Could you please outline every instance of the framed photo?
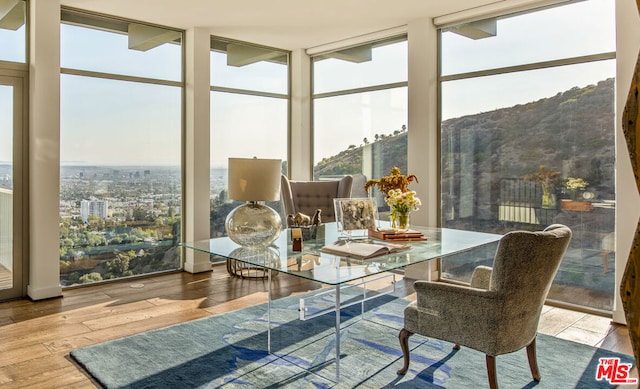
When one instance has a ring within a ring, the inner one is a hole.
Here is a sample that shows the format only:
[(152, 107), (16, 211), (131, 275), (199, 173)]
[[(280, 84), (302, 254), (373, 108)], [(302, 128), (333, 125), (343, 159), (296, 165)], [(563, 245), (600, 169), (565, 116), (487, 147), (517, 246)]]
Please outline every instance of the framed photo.
[(377, 220), (377, 206), (375, 198), (338, 198), (334, 200), (334, 205), (338, 232), (346, 231), (348, 232), (356, 230), (367, 230), (370, 228), (375, 229)]

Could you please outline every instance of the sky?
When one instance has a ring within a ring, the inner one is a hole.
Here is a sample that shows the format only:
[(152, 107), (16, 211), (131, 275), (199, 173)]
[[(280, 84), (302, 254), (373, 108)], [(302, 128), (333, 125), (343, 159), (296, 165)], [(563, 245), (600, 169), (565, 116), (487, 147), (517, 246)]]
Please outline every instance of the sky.
[[(178, 164), (180, 160), (180, 141), (181, 105), (179, 88), (63, 75), (61, 79), (61, 158), (64, 163), (111, 164)], [(499, 19), (497, 27), (498, 36), (480, 40), (471, 40), (446, 31), (442, 38), (442, 68), (445, 75), (597, 53), (615, 51), (615, 18), (613, 0), (590, 0), (517, 17)], [(530, 102), (576, 87), (581, 87), (615, 76), (615, 60), (589, 64), (516, 73), (443, 83), (442, 118), (447, 119)], [(225, 165), (228, 157), (286, 158), (286, 100), (215, 92), (212, 96), (212, 166)], [(316, 100), (315, 125), (315, 161), (335, 154), (352, 144), (360, 145), (366, 136), (370, 141), (376, 133), (389, 133), (407, 124), (406, 88)], [(146, 52), (128, 50), (126, 36), (64, 25), (61, 29), (61, 65), (65, 67), (177, 81), (181, 72), (180, 48), (176, 45), (166, 44)], [(317, 78), (315, 92), (321, 92), (407, 80), (407, 44), (403, 43), (374, 48), (373, 61), (357, 64), (332, 59), (319, 62), (314, 70)], [(264, 62), (239, 68), (226, 66), (224, 54), (213, 53), (212, 58), (212, 81), (219, 86), (260, 90), (279, 94), (286, 93), (287, 67)], [(0, 60), (24, 62), (24, 27), (15, 32), (0, 29)], [(0, 161), (11, 159), (9, 117), (6, 112), (9, 105), (7, 87), (0, 87)]]
[[(444, 76), (604, 52), (615, 52), (615, 19), (613, 2), (609, 0), (593, 0), (586, 2), (578, 2), (568, 7), (558, 7), (524, 15), (499, 19), (497, 23), (497, 36), (489, 38), (474, 40), (449, 32), (442, 33), (442, 72)], [(442, 120), (523, 104), (552, 96), (575, 87), (582, 87), (615, 76), (615, 60), (569, 66), (444, 82), (442, 86)], [(407, 124), (407, 88), (320, 99), (315, 100), (314, 124), (316, 135), (314, 162), (319, 162), (324, 157), (334, 155), (352, 145), (361, 145), (365, 136), (370, 142), (376, 134), (389, 134)], [(319, 62), (313, 73), (322, 77), (322, 85), (317, 90), (321, 92), (352, 88), (407, 80), (407, 42), (374, 49), (372, 63), (354, 64), (332, 59)], [(398, 75), (398, 78), (389, 78), (390, 74)]]
[[(450, 32), (443, 33), (442, 74), (446, 75), (588, 55), (615, 51), (615, 15), (614, 2), (610, 0), (593, 0), (575, 3), (569, 6), (553, 8), (516, 17), (500, 19), (497, 26), (497, 36), (485, 39), (471, 40)], [(587, 65), (569, 66), (451, 82), (443, 86), (443, 120), (525, 103), (551, 96), (574, 87), (583, 87), (615, 76), (615, 61), (602, 61)], [(477, 94), (472, 91), (483, 91), (480, 99)]]
[(0, 85), (0, 163), (12, 161), (12, 141), (13, 137), (11, 124), (13, 121), (13, 114), (10, 103), (13, 101), (12, 91), (12, 87), (5, 85)]
[[(12, 104), (13, 100), (12, 87), (3, 84), (0, 78), (0, 164), (12, 161), (12, 135), (13, 117)], [(23, 25), (17, 32), (0, 29), (0, 60), (16, 62), (25, 62), (24, 37), (24, 33), (25, 29)]]

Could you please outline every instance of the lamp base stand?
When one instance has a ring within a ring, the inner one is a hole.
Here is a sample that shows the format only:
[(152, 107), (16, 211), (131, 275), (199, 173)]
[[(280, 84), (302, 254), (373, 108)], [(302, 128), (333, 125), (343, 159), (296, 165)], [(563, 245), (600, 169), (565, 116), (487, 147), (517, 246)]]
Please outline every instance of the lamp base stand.
[(234, 242), (245, 247), (267, 247), (280, 236), (282, 226), (282, 222), (279, 214), (274, 210), (266, 205), (254, 202), (249, 202), (238, 207), (231, 211), (228, 215), (225, 222), (225, 227), (228, 237)]

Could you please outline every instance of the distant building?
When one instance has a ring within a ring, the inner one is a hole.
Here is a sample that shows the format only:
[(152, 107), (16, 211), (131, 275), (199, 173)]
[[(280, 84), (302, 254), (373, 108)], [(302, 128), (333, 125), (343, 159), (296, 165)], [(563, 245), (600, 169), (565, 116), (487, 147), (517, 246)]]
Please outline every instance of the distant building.
[(82, 220), (86, 223), (88, 220), (89, 215), (93, 215), (97, 216), (101, 218), (106, 218), (108, 215), (108, 201), (103, 200), (90, 199), (92, 200), (81, 200), (80, 213)]

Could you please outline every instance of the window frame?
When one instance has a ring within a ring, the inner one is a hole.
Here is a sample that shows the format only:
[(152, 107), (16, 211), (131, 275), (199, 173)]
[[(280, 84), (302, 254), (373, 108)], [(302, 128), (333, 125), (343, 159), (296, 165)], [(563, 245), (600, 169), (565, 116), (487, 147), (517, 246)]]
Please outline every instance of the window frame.
[[(291, 172), (291, 141), (292, 125), (291, 121), (292, 103), (292, 52), (288, 50), (238, 40), (215, 35), (210, 35), (209, 56), (215, 51), (221, 52), (224, 50), (218, 49), (220, 44), (235, 44), (255, 48), (259, 50), (269, 50), (280, 53), (286, 57), (286, 64), (287, 68), (286, 75), (287, 88), (285, 93), (272, 92), (260, 90), (214, 85), (214, 76), (211, 77), (209, 88), (210, 100), (209, 110), (213, 114), (213, 94), (235, 94), (241, 96), (250, 96), (271, 99), (277, 99), (286, 101), (286, 132), (285, 136), (287, 144), (285, 147), (286, 155), (287, 173)], [(213, 115), (210, 119), (210, 136), (217, 129), (214, 124)], [(280, 208), (280, 201), (268, 204), (275, 209)], [(211, 62), (209, 71), (211, 75), (214, 72), (213, 63)], [(218, 237), (213, 235), (214, 231), (209, 227), (209, 235), (212, 237)], [(209, 211), (213, 210), (212, 203), (210, 200)], [(214, 182), (211, 182), (209, 192), (212, 197), (211, 186)], [(220, 227), (224, 230), (224, 225)], [(212, 169), (211, 164), (208, 168)]]
[[(123, 31), (122, 26), (132, 23), (179, 32), (181, 36), (180, 41), (180, 80), (178, 81), (97, 71), (60, 67), (60, 75), (67, 75), (85, 77), (100, 80), (108, 80), (153, 85), (168, 86), (180, 88), (180, 132), (179, 137), (182, 144), (178, 147), (180, 151), (179, 166), (181, 186), (180, 197), (180, 209), (185, 211), (187, 204), (185, 193), (185, 180), (186, 168), (184, 139), (186, 135), (186, 119), (185, 112), (186, 90), (186, 70), (185, 63), (186, 47), (185, 43), (186, 31), (178, 28), (159, 25), (142, 21), (129, 19), (111, 15), (107, 15), (86, 10), (63, 6), (60, 9), (60, 29), (64, 23), (102, 30), (113, 33), (121, 33), (126, 35), (128, 31)], [(181, 271), (184, 267), (186, 257), (179, 253), (179, 261), (176, 268), (128, 276), (123, 276), (112, 279), (106, 279), (102, 281), (84, 284), (63, 286), (63, 288), (90, 286), (101, 283), (121, 280), (125, 278), (133, 278), (146, 277), (151, 274)], [(186, 213), (182, 212), (179, 229), (180, 239), (185, 236), (187, 220), (184, 219)], [(69, 21), (65, 19), (70, 17), (74, 20)]]
[[(356, 95), (371, 92), (383, 91), (393, 89), (408, 88), (409, 82), (409, 76), (407, 71), (407, 80), (352, 88), (348, 88), (337, 90), (315, 93), (315, 61), (330, 58), (330, 53), (365, 45), (371, 45), (372, 49), (378, 46), (382, 46), (402, 42), (409, 42), (408, 32), (404, 31), (382, 38), (359, 42), (359, 44), (334, 48), (328, 51), (321, 51), (311, 55), (310, 68), (311, 79), (310, 114), (310, 165), (308, 168), (310, 172), (310, 177), (314, 177), (314, 171), (316, 148), (316, 130), (315, 126), (316, 106), (316, 101), (320, 99), (352, 95)], [(408, 112), (409, 108), (408, 101), (409, 97), (407, 93), (407, 122), (408, 122)], [(407, 48), (406, 54), (408, 59), (409, 52)], [(408, 123), (404, 123), (406, 127)]]
[[(445, 152), (442, 148), (442, 118), (443, 102), (442, 98), (443, 84), (449, 81), (465, 80), (483, 77), (518, 73), (542, 69), (557, 68), (565, 66), (595, 63), (601, 61), (616, 61), (617, 51), (608, 51), (586, 55), (572, 56), (563, 58), (540, 61), (508, 66), (502, 66), (480, 70), (443, 75), (442, 56), (442, 37), (444, 30), (457, 25), (480, 20), (485, 18), (477, 18), (472, 20), (460, 21), (437, 27), (437, 51), (438, 55), (437, 68), (438, 117), (437, 122), (438, 162), (442, 161)], [(586, 311), (610, 316), (614, 309), (617, 292), (614, 286), (612, 308), (608, 310), (557, 300), (553, 300), (553, 303), (562, 306), (575, 308), (577, 306)], [(516, 12), (508, 11), (488, 17), (489, 18), (511, 17), (556, 7), (571, 6), (573, 3), (559, 3), (522, 10)], [(440, 226), (444, 223), (442, 211), (443, 205), (443, 196), (442, 187), (438, 187), (438, 194), (437, 220)], [(442, 166), (438, 166), (437, 174), (438, 183), (442, 183), (443, 177)], [(455, 279), (442, 278), (440, 273), (439, 278), (444, 282), (458, 284), (462, 282)], [(614, 178), (614, 193), (618, 196), (617, 185)], [(618, 226), (614, 221), (614, 232)], [(438, 268), (442, 269), (442, 260)], [(613, 132), (617, 131), (614, 125)], [(614, 74), (614, 78), (618, 75)]]

